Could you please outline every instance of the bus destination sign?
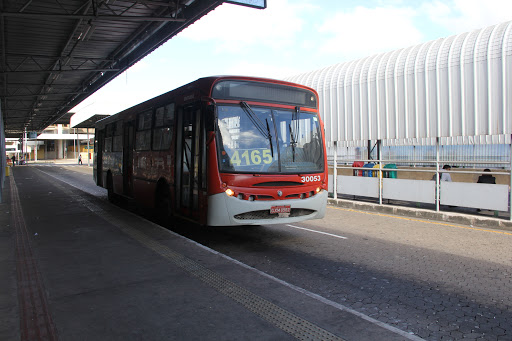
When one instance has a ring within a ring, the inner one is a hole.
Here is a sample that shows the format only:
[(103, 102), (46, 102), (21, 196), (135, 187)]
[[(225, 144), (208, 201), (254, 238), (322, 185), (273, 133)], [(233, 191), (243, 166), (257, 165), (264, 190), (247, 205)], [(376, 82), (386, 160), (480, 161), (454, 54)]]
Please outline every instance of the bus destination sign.
[(265, 9), (267, 6), (267, 0), (227, 0), (224, 2), (235, 4), (261, 9)]

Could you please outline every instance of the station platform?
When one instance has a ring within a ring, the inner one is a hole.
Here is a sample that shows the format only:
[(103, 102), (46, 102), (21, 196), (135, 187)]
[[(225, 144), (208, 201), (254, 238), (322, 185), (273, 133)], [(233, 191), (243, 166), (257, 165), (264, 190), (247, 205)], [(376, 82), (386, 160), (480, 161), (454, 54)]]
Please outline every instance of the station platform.
[(214, 251), (50, 176), (29, 165), (15, 167), (6, 179), (0, 213), (0, 340), (293, 340), (420, 340), (416, 337), (280, 280)]

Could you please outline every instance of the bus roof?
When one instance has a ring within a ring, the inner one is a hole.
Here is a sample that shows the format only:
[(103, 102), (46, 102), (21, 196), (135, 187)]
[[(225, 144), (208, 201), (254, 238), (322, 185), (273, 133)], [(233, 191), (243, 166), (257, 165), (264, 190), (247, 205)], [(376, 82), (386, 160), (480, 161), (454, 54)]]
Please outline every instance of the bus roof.
[[(227, 80), (256, 82), (267, 83), (284, 86), (299, 88), (312, 92), (318, 98), (317, 92), (312, 88), (302, 85), (286, 81), (275, 79), (259, 77), (224, 75), (219, 76), (211, 76), (200, 78), (194, 81), (147, 100), (96, 122), (96, 128), (103, 128), (106, 124), (119, 120), (117, 119), (128, 117), (149, 109), (149, 108), (158, 107), (172, 98), (176, 99), (178, 103), (183, 102), (187, 94), (196, 95), (202, 97), (206, 96), (209, 97), (212, 91), (213, 86), (218, 82)], [(191, 97), (195, 100), (198, 98)]]

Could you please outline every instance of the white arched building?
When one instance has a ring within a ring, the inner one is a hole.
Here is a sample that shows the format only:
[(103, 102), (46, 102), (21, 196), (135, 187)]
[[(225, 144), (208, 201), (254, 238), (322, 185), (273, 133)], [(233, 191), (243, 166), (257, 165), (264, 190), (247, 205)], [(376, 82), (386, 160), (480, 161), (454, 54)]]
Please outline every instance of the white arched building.
[(512, 21), (479, 30), (428, 42), (423, 44), (348, 62), (341, 63), (318, 70), (287, 78), (286, 80), (310, 86), (318, 91), (320, 98), (320, 111), (326, 125), (326, 137), (328, 142), (342, 141), (450, 137), (511, 134), (512, 127)]
[(358, 144), (362, 141), (380, 141), (385, 145), (491, 144), (509, 144), (512, 131), (512, 22), (506, 22), (494, 26), (428, 42), (422, 44), (335, 65), (290, 77), (285, 80), (313, 87), (319, 94), (320, 113), (324, 121), (328, 145), (339, 144)]

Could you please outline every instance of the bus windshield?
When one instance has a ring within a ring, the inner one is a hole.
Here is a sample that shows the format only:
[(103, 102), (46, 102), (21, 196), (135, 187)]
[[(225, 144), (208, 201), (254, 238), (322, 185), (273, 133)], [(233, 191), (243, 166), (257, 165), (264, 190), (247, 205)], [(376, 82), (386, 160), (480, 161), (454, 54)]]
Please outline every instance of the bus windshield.
[(219, 166), (221, 172), (263, 173), (283, 173), (294, 174), (323, 172), (324, 162), (323, 148), (319, 120), (316, 113), (302, 112), (298, 110), (289, 110), (260, 107), (249, 107), (245, 102), (241, 102), (240, 106), (222, 105), (218, 106), (217, 136), (219, 156)]

